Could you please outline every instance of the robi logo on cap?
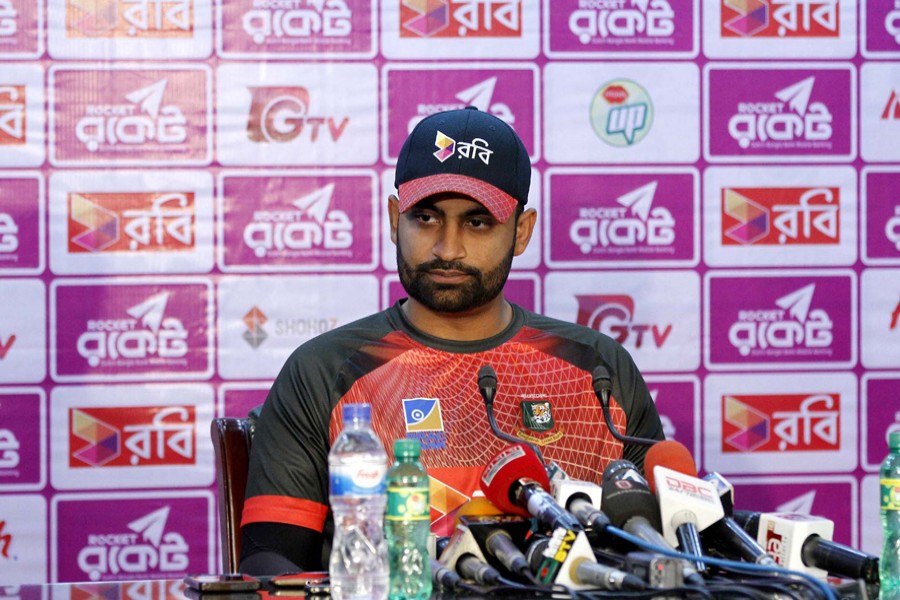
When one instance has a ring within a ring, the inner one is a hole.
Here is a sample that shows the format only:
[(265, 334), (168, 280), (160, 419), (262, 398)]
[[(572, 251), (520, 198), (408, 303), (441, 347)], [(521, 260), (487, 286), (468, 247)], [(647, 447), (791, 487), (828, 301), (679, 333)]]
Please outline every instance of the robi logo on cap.
[(488, 147), (488, 142), (482, 138), (475, 138), (470, 142), (457, 142), (439, 130), (436, 133), (435, 146), (439, 149), (432, 154), (442, 163), (454, 155), (458, 146), (458, 153), (460, 158), (479, 159), (486, 165), (489, 165), (490, 158), (493, 153)]

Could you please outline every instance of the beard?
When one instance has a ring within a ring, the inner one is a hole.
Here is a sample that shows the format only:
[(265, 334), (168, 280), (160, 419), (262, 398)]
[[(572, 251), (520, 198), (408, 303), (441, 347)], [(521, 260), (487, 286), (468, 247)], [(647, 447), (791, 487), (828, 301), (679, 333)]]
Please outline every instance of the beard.
[[(506, 255), (497, 266), (486, 272), (458, 261), (444, 261), (439, 259), (413, 266), (404, 259), (400, 241), (398, 236), (396, 249), (399, 278), (409, 297), (435, 312), (462, 313), (482, 306), (493, 300), (502, 292), (510, 271), (514, 254), (514, 243), (510, 247)], [(428, 275), (429, 270), (448, 270), (457, 271), (470, 276), (468, 280), (460, 284), (437, 284)]]

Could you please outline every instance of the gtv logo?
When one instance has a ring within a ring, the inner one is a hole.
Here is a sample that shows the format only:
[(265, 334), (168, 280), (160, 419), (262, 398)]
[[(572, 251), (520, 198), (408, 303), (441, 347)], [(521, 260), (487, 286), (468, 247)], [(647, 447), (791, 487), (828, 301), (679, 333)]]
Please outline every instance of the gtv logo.
[(579, 306), (577, 322), (609, 336), (621, 344), (632, 344), (636, 348), (642, 348), (646, 343), (660, 349), (666, 342), (672, 332), (673, 324), (639, 323), (634, 320), (635, 311), (633, 297), (626, 295), (575, 295)]

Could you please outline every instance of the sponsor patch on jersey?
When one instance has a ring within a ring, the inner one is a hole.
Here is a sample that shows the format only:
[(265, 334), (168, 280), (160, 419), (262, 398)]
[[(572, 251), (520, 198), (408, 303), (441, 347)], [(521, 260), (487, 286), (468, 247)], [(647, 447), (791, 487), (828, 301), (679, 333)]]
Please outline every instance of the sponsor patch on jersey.
[(522, 422), (524, 428), (532, 431), (543, 432), (548, 431), (553, 428), (555, 424), (552, 412), (552, 407), (550, 401), (524, 401), (520, 403), (522, 414)]
[(405, 424), (408, 438), (419, 440), (422, 449), (440, 449), (445, 447), (446, 441), (439, 398), (411, 398), (413, 399), (402, 399)]

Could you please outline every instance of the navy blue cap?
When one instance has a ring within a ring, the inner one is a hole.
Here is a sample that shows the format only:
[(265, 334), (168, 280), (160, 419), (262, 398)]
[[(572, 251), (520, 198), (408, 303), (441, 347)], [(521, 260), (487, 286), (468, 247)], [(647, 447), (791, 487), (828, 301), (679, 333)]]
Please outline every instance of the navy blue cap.
[(531, 179), (531, 163), (526, 148), (516, 132), (505, 122), (491, 114), (468, 107), (433, 114), (420, 121), (409, 135), (400, 152), (396, 169), (395, 186), (398, 190), (400, 211), (404, 212), (423, 199), (436, 194), (451, 192), (467, 196), (482, 204), (501, 222), (509, 220), (518, 204), (526, 205)]

